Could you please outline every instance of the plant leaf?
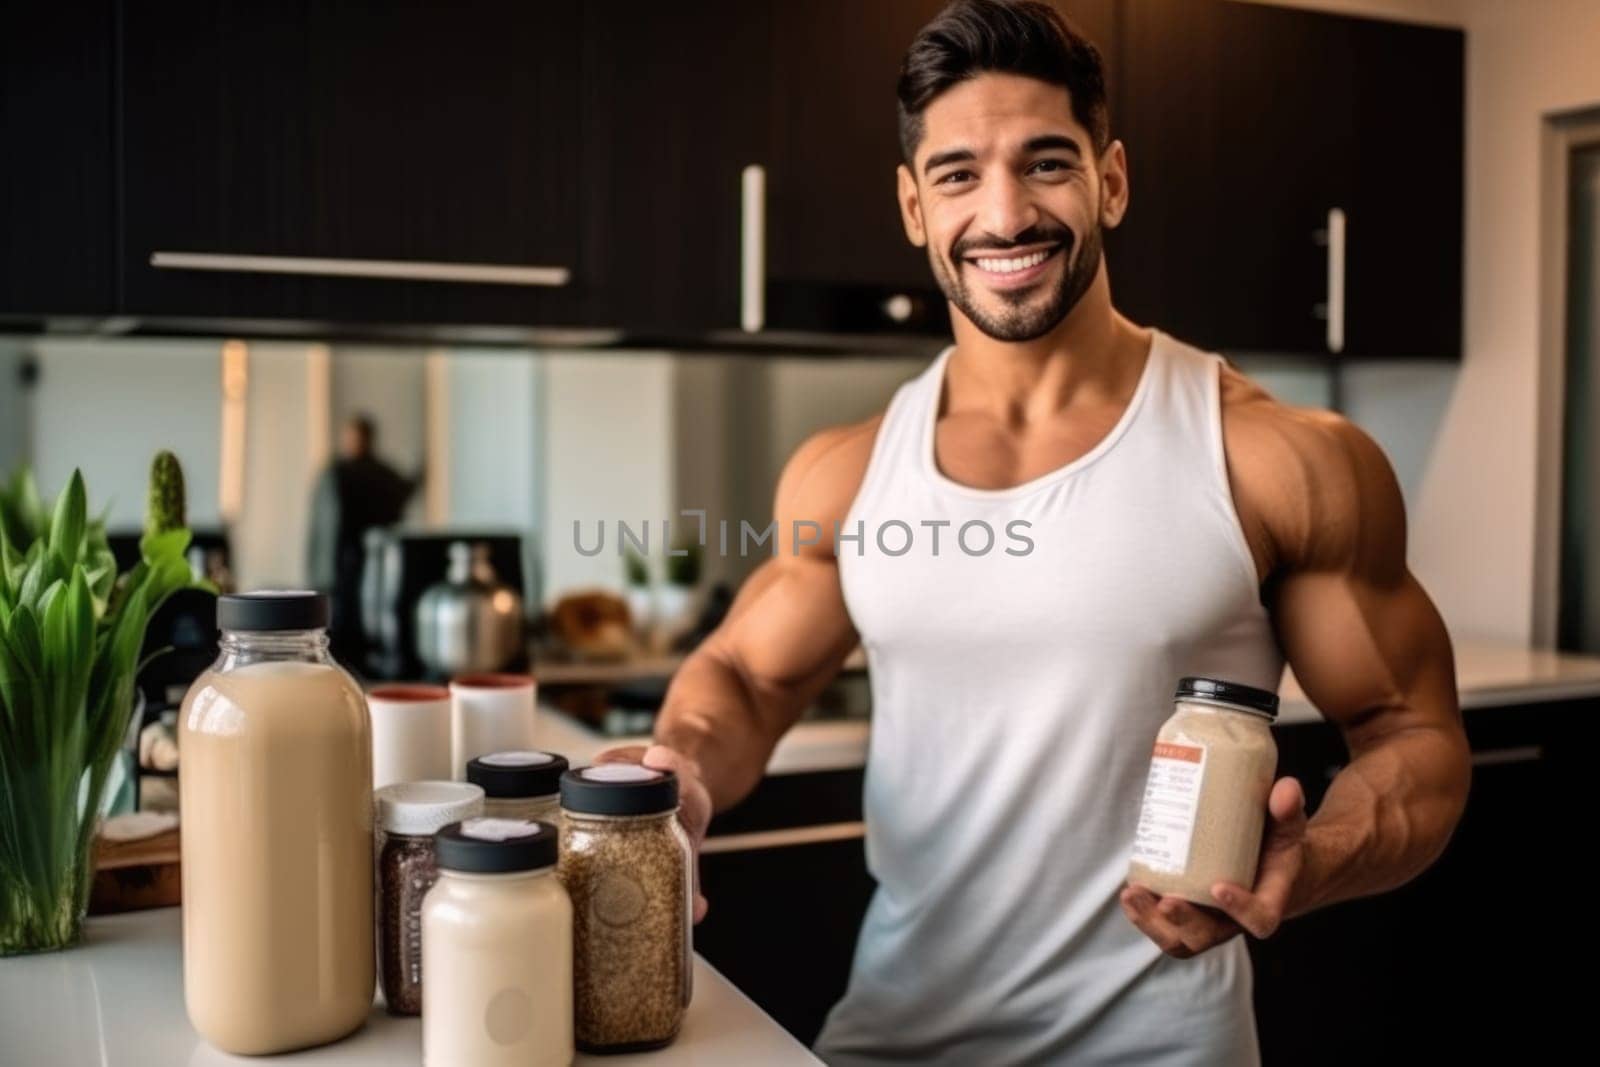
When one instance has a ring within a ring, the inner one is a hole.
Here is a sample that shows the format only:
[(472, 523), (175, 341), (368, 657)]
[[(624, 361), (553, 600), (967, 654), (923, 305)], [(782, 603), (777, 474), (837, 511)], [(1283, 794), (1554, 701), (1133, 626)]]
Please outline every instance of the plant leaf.
[(77, 561), (82, 551), (87, 521), (87, 504), (85, 484), (80, 470), (75, 469), (65, 488), (58, 497), (50, 528), (49, 542), (51, 551), (61, 557), (67, 565)]

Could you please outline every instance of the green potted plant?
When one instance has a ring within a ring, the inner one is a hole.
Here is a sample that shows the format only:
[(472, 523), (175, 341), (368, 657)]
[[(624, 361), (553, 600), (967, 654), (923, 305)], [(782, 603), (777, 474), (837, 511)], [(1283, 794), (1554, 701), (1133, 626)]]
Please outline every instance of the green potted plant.
[(692, 625), (697, 611), (697, 592), (703, 569), (703, 550), (697, 542), (681, 540), (667, 555), (665, 563), (665, 583), (657, 592), (656, 602), (658, 626), (661, 632), (658, 639), (663, 646), (670, 646), (672, 640)]
[(636, 549), (628, 548), (624, 555), (625, 585), (625, 599), (629, 609), (630, 621), (636, 635), (647, 634), (654, 623), (655, 601), (647, 560)]
[(185, 555), (192, 537), (185, 524), (182, 473), (175, 457), (164, 451), (154, 459), (140, 562), (119, 577), (102, 522), (89, 520), (84, 479), (75, 471), (50, 510), (44, 507), (31, 474), (24, 469), (0, 487), (0, 956), (66, 947), (79, 938), (93, 874), (93, 849), (105, 780), (127, 728), (146, 629), (152, 615), (174, 591), (195, 584)]

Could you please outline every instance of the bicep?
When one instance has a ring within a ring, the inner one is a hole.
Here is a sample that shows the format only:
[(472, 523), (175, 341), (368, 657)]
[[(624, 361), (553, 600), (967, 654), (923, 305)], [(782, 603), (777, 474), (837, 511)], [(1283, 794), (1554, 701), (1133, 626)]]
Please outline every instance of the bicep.
[(725, 622), (709, 640), (710, 652), (725, 659), (737, 670), (748, 689), (758, 698), (808, 702), (835, 675), (858, 639), (844, 603), (835, 560), (801, 556), (768, 560), (744, 583)]
[(1393, 472), (1378, 446), (1356, 428), (1341, 423), (1324, 437), (1327, 447), (1308, 463), (1310, 504), (1295, 511), (1308, 520), (1296, 533), (1285, 555), (1289, 563), (1274, 582), (1271, 603), (1279, 639), (1295, 676), (1313, 703), (1345, 733), (1354, 751), (1387, 732), (1420, 727), (1454, 727), (1459, 721), (1452, 654), (1447, 631), (1434, 605), (1406, 565), (1406, 535), (1403, 500)]
[(1458, 716), (1452, 652), (1444, 623), (1415, 577), (1404, 571), (1398, 578), (1377, 583), (1356, 570), (1294, 572), (1280, 581), (1274, 597), (1274, 618), (1280, 643), (1301, 687), (1315, 706), (1343, 731), (1353, 751), (1359, 752), (1376, 738), (1396, 730), (1456, 726)]

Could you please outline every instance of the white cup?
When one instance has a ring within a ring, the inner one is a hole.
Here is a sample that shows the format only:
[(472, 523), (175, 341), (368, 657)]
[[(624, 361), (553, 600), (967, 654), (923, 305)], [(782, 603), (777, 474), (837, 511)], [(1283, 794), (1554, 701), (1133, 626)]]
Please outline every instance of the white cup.
[(531, 675), (486, 673), (463, 675), (451, 680), (451, 778), (465, 780), (467, 762), (480, 756), (502, 751), (535, 749), (536, 681)]
[(374, 789), (393, 783), (448, 779), (451, 775), (451, 693), (442, 686), (417, 684), (388, 684), (375, 687), (367, 694), (372, 727)]

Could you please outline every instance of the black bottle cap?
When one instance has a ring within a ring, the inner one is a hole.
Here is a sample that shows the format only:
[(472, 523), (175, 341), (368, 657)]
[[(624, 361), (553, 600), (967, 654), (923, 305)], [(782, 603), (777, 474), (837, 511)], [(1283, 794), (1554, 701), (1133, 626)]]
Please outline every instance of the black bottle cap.
[(1275, 719), (1278, 713), (1279, 699), (1275, 693), (1246, 685), (1215, 679), (1200, 677), (1185, 677), (1179, 682), (1176, 693), (1176, 700), (1190, 699), (1234, 705)]
[(543, 822), (489, 818), (474, 818), (451, 824), (439, 830), (434, 836), (436, 864), (439, 868), (470, 873), (505, 873), (533, 870), (556, 865), (559, 854), (559, 832), (554, 826)]
[(656, 814), (675, 810), (678, 805), (678, 780), (673, 772), (653, 769), (630, 763), (605, 763), (568, 771), (562, 776), (560, 786), (561, 808), (575, 813), (628, 816)]
[(553, 795), (559, 791), (562, 776), (569, 768), (568, 760), (559, 755), (542, 751), (520, 750), (487, 754), (469, 761), (466, 770), (467, 780), (483, 788), (486, 796), (497, 798), (523, 798)]
[(221, 630), (256, 632), (312, 630), (327, 628), (330, 617), (329, 599), (325, 594), (302, 590), (285, 590), (223, 595), (217, 601), (217, 625)]

